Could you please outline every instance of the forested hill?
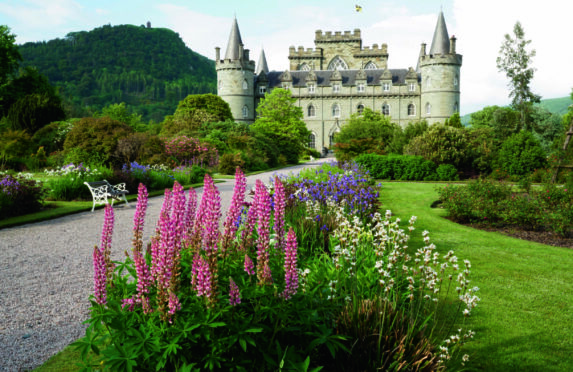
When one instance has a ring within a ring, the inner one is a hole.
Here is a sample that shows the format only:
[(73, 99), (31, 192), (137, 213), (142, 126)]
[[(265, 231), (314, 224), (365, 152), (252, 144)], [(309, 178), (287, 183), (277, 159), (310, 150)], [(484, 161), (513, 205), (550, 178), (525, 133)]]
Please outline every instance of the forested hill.
[(208, 93), (216, 93), (216, 75), (213, 61), (188, 49), (180, 36), (170, 29), (128, 25), (111, 26), (106, 25), (92, 30), (69, 33), (65, 38), (52, 40), (45, 42), (30, 42), (19, 46), (25, 66), (34, 66), (54, 84), (59, 87), (61, 93), (78, 116), (96, 111), (109, 104), (124, 102), (145, 119), (162, 120), (164, 116), (173, 113), (179, 101), (189, 94)]

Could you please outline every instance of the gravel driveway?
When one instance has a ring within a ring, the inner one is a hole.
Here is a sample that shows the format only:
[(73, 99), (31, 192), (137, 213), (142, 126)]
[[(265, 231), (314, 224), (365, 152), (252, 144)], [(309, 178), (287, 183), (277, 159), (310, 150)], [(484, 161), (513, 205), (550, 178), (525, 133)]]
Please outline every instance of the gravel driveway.
[[(104, 213), (103, 208), (92, 212), (84, 212), (48, 221), (0, 230), (0, 371), (27, 371), (37, 367), (72, 342), (84, 335), (85, 326), (81, 324), (89, 315), (89, 297), (93, 289), (92, 251), (95, 244), (99, 244)], [(124, 250), (130, 250), (135, 204), (131, 202), (129, 206), (122, 204), (115, 206), (115, 223), (112, 253), (113, 259), (122, 259)], [(154, 197), (149, 200), (144, 232), (144, 242), (155, 229), (163, 197)], [(267, 182), (273, 174), (297, 173), (302, 168), (318, 166), (329, 159), (318, 159), (310, 163), (248, 177), (248, 190), (253, 186), (257, 178)], [(222, 211), (227, 212), (235, 181), (228, 180), (217, 185), (221, 193)], [(200, 197), (203, 189), (196, 189)]]

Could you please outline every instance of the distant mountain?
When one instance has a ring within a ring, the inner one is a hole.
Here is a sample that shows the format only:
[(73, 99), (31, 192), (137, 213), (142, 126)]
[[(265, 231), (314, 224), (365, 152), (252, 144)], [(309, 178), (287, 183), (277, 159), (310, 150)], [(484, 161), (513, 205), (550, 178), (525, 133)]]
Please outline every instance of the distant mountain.
[(34, 66), (56, 86), (74, 111), (90, 113), (110, 104), (124, 102), (146, 120), (151, 119), (158, 121), (163, 120), (164, 116), (173, 113), (179, 101), (189, 94), (216, 93), (216, 75), (214, 62), (188, 48), (178, 34), (170, 29), (128, 25), (111, 26), (105, 25), (90, 31), (71, 32), (63, 39), (57, 39), (44, 42), (31, 42), (18, 46), (26, 66)]
[[(570, 96), (558, 98), (549, 99), (545, 99), (541, 100), (539, 104), (535, 105), (541, 107), (552, 113), (563, 115), (568, 112), (568, 107), (573, 104), (573, 101)], [(464, 126), (468, 125), (471, 117), (471, 113), (465, 115), (461, 117), (461, 121)]]

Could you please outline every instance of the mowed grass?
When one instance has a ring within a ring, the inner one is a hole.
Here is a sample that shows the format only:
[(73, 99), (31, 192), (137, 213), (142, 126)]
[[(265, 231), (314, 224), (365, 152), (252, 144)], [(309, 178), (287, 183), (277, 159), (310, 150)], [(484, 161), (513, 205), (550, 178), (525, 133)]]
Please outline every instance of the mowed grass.
[[(406, 222), (413, 214), (419, 218), (416, 225), (419, 230), (428, 230), (432, 241), (442, 253), (454, 250), (459, 259), (469, 259), (472, 264), (472, 285), (481, 288), (477, 295), (482, 299), (465, 324), (476, 332), (475, 340), (465, 346), (464, 352), (470, 354), (471, 362), (465, 365), (468, 371), (573, 371), (573, 250), (549, 246), (508, 237), (494, 232), (487, 232), (456, 224), (444, 218), (446, 210), (431, 208), (432, 203), (439, 198), (435, 188), (444, 186), (424, 183), (384, 183), (381, 191), (382, 209), (389, 209)], [(421, 243), (418, 230), (411, 244), (415, 246)]]

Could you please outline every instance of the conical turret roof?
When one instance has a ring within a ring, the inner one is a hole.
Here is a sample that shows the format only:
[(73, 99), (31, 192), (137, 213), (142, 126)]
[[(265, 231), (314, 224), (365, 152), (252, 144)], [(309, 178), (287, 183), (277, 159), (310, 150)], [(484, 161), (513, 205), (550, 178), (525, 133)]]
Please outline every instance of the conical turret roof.
[(263, 48), (261, 51), (257, 65), (256, 72), (255, 72), (258, 76), (261, 72), (265, 72), (265, 74), (268, 74), (269, 71), (267, 63), (265, 54)]
[(430, 50), (430, 54), (434, 55), (435, 54), (448, 54), (450, 45), (448, 33), (444, 17), (442, 12), (440, 12), (434, 33), (432, 42)]
[(238, 26), (237, 20), (235, 17), (234, 20), (229, 37), (229, 38), (225, 55), (225, 59), (236, 60), (240, 58), (239, 47), (241, 45), (243, 45), (240, 33)]

